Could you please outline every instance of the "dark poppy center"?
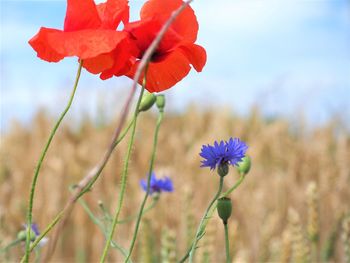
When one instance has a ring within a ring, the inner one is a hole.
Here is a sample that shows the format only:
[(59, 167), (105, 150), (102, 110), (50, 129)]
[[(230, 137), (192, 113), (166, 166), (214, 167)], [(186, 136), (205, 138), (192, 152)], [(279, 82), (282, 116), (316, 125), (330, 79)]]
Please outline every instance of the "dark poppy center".
[[(156, 50), (152, 55), (150, 59), (151, 62), (155, 62), (159, 60), (161, 56), (161, 53), (160, 52)], [(145, 52), (145, 51), (141, 53), (140, 54), (138, 57), (140, 59), (142, 59), (143, 55), (144, 57)]]
[(151, 59), (151, 61), (157, 61), (159, 59), (160, 55), (161, 54), (157, 51), (156, 51), (152, 54)]

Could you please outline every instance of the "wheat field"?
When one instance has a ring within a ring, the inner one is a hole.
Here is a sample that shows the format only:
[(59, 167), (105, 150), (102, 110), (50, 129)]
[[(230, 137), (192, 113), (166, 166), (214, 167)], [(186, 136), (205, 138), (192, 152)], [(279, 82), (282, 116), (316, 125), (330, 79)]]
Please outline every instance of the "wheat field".
[[(335, 121), (316, 128), (311, 128), (302, 119), (297, 123), (281, 119), (267, 119), (262, 117), (258, 109), (252, 109), (248, 116), (240, 117), (227, 110), (203, 111), (191, 107), (183, 114), (167, 113), (161, 128), (155, 167), (156, 176), (170, 176), (174, 182), (175, 191), (171, 193), (162, 193), (156, 207), (146, 214), (143, 220), (133, 256), (133, 262), (175, 262), (183, 256), (194, 235), (195, 229), (218, 185), (218, 176), (208, 169), (200, 168), (199, 153), (202, 145), (231, 137), (239, 137), (247, 142), (252, 160), (252, 169), (240, 187), (230, 195), (233, 202), (233, 214), (229, 222), (232, 262), (350, 262), (350, 133)], [(79, 124), (67, 121), (59, 131), (49, 151), (38, 182), (34, 211), (34, 220), (42, 230), (63, 206), (69, 196), (69, 187), (80, 180), (100, 159), (111, 138), (116, 122), (102, 122), (86, 118)], [(28, 127), (15, 122), (1, 137), (0, 204), (0, 246), (4, 246), (15, 238), (24, 223), (30, 184), (36, 162), (53, 123), (53, 119), (40, 112)], [(97, 262), (101, 254), (105, 240), (102, 232), (91, 220), (80, 204), (77, 204), (59, 240), (51, 262)], [(140, 116), (131, 161), (125, 203), (122, 212), (124, 218), (137, 212), (143, 196), (138, 180), (146, 177), (151, 151), (152, 139), (156, 118), (155, 114), (145, 113)], [(83, 197), (96, 216), (101, 217), (100, 202), (113, 214), (116, 207), (120, 175), (127, 144), (124, 140), (117, 148), (99, 180), (91, 191)], [(207, 228), (206, 234), (199, 243), (196, 262), (224, 262), (225, 252), (222, 222), (214, 215)], [(134, 225), (133, 221), (119, 226), (115, 240), (126, 249), (129, 244)], [(0, 262), (18, 262), (24, 251), (23, 243), (0, 255)], [(239, 176), (233, 168), (225, 179), (225, 188), (232, 186)], [(119, 252), (113, 249), (109, 257), (110, 262), (120, 262), (123, 258)]]

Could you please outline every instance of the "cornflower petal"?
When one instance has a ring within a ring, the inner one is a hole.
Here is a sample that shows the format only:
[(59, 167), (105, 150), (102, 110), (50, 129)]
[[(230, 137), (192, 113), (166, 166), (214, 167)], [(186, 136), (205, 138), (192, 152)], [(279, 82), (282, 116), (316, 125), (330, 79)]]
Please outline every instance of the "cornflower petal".
[[(173, 190), (173, 185), (172, 180), (168, 177), (166, 177), (162, 179), (157, 179), (154, 173), (152, 173), (151, 176), (149, 193), (151, 194), (156, 193), (160, 193), (164, 191), (167, 192), (172, 192)], [(143, 179), (140, 182), (140, 184), (141, 188), (145, 191), (147, 191), (147, 181)]]
[(219, 142), (215, 141), (213, 146), (208, 144), (202, 146), (201, 151), (199, 155), (204, 159), (201, 162), (201, 167), (208, 167), (212, 170), (216, 169), (220, 165), (226, 163), (235, 166), (244, 157), (248, 147), (245, 143), (237, 138), (230, 138), (229, 142), (225, 141), (221, 141)]

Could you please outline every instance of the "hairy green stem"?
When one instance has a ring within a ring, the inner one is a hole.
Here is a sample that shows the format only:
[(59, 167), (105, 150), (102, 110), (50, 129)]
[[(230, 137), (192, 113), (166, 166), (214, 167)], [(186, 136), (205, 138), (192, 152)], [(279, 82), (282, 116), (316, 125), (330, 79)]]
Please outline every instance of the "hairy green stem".
[(61, 114), (58, 120), (54, 126), (44, 147), (40, 157), (37, 164), (32, 182), (30, 193), (28, 209), (27, 218), (27, 232), (25, 252), (25, 262), (29, 262), (29, 255), (31, 250), (30, 247), (30, 236), (32, 220), (32, 215), (34, 200), (35, 191), (37, 182), (41, 167), (49, 147), (56, 133), (56, 132), (60, 125), (66, 114), (70, 108), (79, 82), (83, 61), (80, 61), (74, 85), (68, 102), (64, 110)]
[[(133, 143), (135, 138), (135, 134), (138, 114), (139, 114), (139, 108), (142, 97), (145, 89), (146, 79), (144, 76), (142, 87), (134, 113), (134, 120), (133, 124), (131, 128), (131, 136), (129, 142), (125, 161), (121, 177), (121, 187), (118, 199), (118, 203), (114, 218), (113, 219), (112, 226), (100, 260), (100, 262), (105, 262), (111, 242), (112, 241), (114, 232), (115, 232), (119, 216), (122, 206), (125, 192), (126, 188), (127, 176), (129, 164), (129, 162), (131, 155)], [(146, 73), (145, 71), (145, 75), (146, 77)]]
[(160, 127), (163, 117), (164, 113), (161, 109), (156, 125), (155, 133), (154, 135), (152, 152), (151, 157), (148, 174), (147, 183), (147, 187), (145, 195), (140, 208), (135, 227), (131, 243), (129, 248), (129, 252), (125, 262), (130, 258), (135, 244), (141, 220), (143, 213), (143, 211), (149, 195), (150, 195), (150, 187), (151, 177), (153, 170), (155, 159), (158, 140), (158, 136)]
[[(30, 248), (30, 252), (38, 245), (42, 238), (44, 238), (53, 228), (60, 220), (65, 211), (64, 209), (60, 211), (54, 219), (47, 227), (44, 232), (42, 232), (40, 236), (33, 242)], [(116, 141), (114, 146), (117, 146), (124, 137), (125, 137), (133, 122), (133, 119), (128, 126), (123, 132), (120, 136)], [(95, 177), (93, 183), (90, 183), (87, 187), (83, 194), (80, 194), (78, 198), (79, 198), (85, 193), (92, 187), (94, 182), (96, 181), (98, 176), (101, 172), (100, 171), (97, 175), (97, 177)], [(25, 255), (21, 260), (21, 262), (24, 262), (25, 260)]]
[(231, 262), (230, 259), (229, 243), (228, 227), (227, 221), (225, 224), (224, 222), (225, 237), (225, 241), (226, 257), (226, 263), (230, 263)]
[[(221, 197), (225, 197), (231, 193), (242, 183), (245, 178), (245, 176), (246, 175), (242, 174), (241, 175), (237, 182), (228, 190), (221, 195)], [(205, 229), (217, 206), (217, 204), (216, 202), (210, 210), (206, 219), (203, 224), (203, 229)], [(190, 247), (187, 251), (185, 255), (179, 260), (179, 263), (182, 263), (186, 261), (189, 256), (192, 249), (193, 243), (192, 243)]]
[(37, 248), (34, 250), (35, 254), (35, 258), (34, 262), (37, 263), (39, 263), (40, 257), (40, 250), (41, 249)]
[(100, 204), (99, 202), (99, 207), (101, 210), (103, 214), (103, 220), (108, 222), (112, 222), (113, 220), (113, 219), (110, 214), (108, 210), (105, 207), (102, 202)]
[[(57, 224), (63, 215), (64, 214), (64, 210), (62, 210), (54, 219), (46, 228), (35, 240), (30, 247), (30, 251), (29, 252), (33, 251), (33, 250), (39, 243), (47, 234), (47, 233), (51, 231), (53, 227)], [(21, 263), (25, 262), (25, 256), (23, 256), (22, 260), (21, 258)]]
[[(118, 221), (117, 224), (124, 224), (130, 222), (134, 219), (135, 219), (139, 216), (138, 214), (134, 214), (134, 215), (129, 216), (123, 219)], [(153, 199), (153, 201), (148, 207), (144, 208), (142, 215), (143, 216), (153, 208), (154, 208), (157, 203), (159, 199)]]
[(22, 239), (15, 239), (3, 248), (0, 249), (0, 253), (5, 253), (10, 249), (23, 241)]
[[(78, 200), (78, 201), (82, 206), (85, 211), (93, 222), (95, 224), (100, 228), (106, 239), (108, 236), (108, 232), (105, 226), (101, 220), (95, 216), (85, 201), (81, 199)], [(115, 248), (121, 252), (124, 257), (128, 256), (127, 255), (127, 251), (117, 243), (116, 242), (112, 240), (111, 242), (111, 246), (114, 248)], [(127, 262), (132, 263), (131, 259)]]
[[(245, 175), (241, 175), (237, 182), (228, 190), (226, 192), (222, 193), (221, 197), (225, 197), (231, 193), (237, 188), (238, 188), (245, 178)], [(216, 204), (215, 207), (213, 208), (216, 208)]]
[(193, 259), (194, 255), (198, 240), (199, 240), (204, 233), (205, 229), (205, 225), (204, 224), (208, 217), (209, 212), (212, 207), (219, 197), (222, 191), (224, 177), (221, 177), (220, 175), (220, 181), (218, 190), (216, 194), (210, 203), (206, 210), (204, 215), (201, 220), (196, 233), (195, 238), (192, 245), (191, 249), (189, 253), (189, 261), (193, 263)]
[[(77, 198), (79, 198), (87, 192), (90, 191), (91, 188), (97, 180), (102, 172), (106, 164), (105, 162), (104, 165), (102, 165), (89, 183), (79, 194)], [(135, 121), (136, 121), (135, 117), (133, 117), (133, 118), (127, 127), (122, 133), (119, 137), (115, 142), (112, 147), (115, 148), (124, 138), (125, 137)]]

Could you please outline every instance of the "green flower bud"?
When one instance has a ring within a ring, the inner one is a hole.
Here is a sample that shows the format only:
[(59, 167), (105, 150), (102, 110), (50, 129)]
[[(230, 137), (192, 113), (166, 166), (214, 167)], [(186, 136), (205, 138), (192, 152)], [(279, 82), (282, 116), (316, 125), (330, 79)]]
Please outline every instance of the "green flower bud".
[(231, 199), (226, 197), (221, 197), (223, 198), (218, 199), (217, 208), (218, 214), (221, 219), (222, 219), (224, 224), (227, 224), (227, 220), (230, 218), (232, 211), (232, 204)]
[(228, 163), (222, 163), (218, 166), (217, 171), (217, 173), (222, 177), (226, 176), (227, 175), (229, 171), (229, 167)]
[[(19, 232), (18, 231), (17, 238), (18, 240), (25, 241), (27, 236), (27, 230), (23, 230)], [(31, 230), (30, 233), (30, 241), (34, 241), (36, 239), (36, 235), (35, 235), (34, 231)]]
[(154, 104), (156, 101), (156, 97), (153, 93), (145, 92), (143, 96), (142, 97), (139, 108), (139, 111), (146, 111), (150, 109)]
[(242, 160), (242, 161), (238, 163), (237, 169), (240, 174), (242, 175), (246, 175), (250, 171), (251, 165), (251, 158), (249, 156), (245, 156)]
[(156, 104), (159, 110), (159, 111), (163, 111), (163, 110), (165, 106), (165, 96), (163, 95), (158, 95), (156, 98)]

